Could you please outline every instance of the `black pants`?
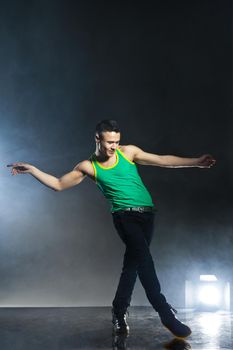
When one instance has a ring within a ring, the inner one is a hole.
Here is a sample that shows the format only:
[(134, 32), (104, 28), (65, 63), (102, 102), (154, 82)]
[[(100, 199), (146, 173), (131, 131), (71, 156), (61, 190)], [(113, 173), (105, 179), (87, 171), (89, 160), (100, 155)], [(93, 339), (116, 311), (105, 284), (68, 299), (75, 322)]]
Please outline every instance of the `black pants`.
[(160, 284), (157, 277), (152, 257), (149, 248), (153, 236), (154, 212), (143, 212), (145, 213), (124, 211), (112, 213), (114, 224), (120, 237), (126, 246), (122, 271), (115, 297), (113, 301), (113, 306), (115, 310), (126, 310), (130, 303), (133, 290), (138, 274), (141, 283), (145, 290), (148, 300), (157, 312), (163, 309), (168, 305), (164, 296), (161, 292)]

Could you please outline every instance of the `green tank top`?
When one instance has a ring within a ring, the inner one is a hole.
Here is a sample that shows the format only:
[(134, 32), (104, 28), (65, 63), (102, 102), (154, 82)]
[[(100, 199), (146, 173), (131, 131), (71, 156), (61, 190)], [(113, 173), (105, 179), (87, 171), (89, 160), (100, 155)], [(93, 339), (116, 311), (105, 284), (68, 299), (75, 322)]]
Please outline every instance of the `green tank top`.
[(105, 167), (100, 164), (96, 159), (95, 154), (90, 157), (94, 170), (96, 183), (99, 188), (103, 193), (104, 195), (109, 201), (112, 206), (111, 211), (113, 212), (124, 209), (124, 208), (145, 206), (154, 207), (151, 196), (143, 183), (139, 174), (135, 163), (126, 158), (126, 157), (118, 148), (116, 151), (116, 161), (114, 165), (110, 167)]

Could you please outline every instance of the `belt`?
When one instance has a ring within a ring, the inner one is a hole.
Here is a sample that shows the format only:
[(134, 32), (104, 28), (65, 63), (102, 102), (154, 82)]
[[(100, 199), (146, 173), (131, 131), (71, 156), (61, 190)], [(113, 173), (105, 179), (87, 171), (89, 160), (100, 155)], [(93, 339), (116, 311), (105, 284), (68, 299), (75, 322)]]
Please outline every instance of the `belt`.
[[(148, 212), (155, 212), (155, 208), (154, 207), (150, 207), (146, 206), (148, 207), (134, 207), (124, 208), (121, 210), (115, 212), (115, 213), (120, 212), (127, 212), (125, 211), (129, 212), (127, 211), (132, 212), (141, 212), (139, 213)], [(113, 211), (112, 213), (114, 213)]]

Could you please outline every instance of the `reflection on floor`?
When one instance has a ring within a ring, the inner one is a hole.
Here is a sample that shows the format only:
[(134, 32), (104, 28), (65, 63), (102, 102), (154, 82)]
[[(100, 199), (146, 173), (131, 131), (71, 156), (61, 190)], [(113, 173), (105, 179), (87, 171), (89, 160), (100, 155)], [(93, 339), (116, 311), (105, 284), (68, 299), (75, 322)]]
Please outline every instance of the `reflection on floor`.
[(162, 349), (177, 350), (218, 350), (233, 349), (232, 329), (233, 319), (232, 313), (220, 312), (206, 313), (202, 312), (179, 312), (179, 319), (187, 324), (191, 327), (193, 332), (191, 336), (184, 340), (172, 337), (168, 330), (162, 326), (158, 317), (151, 307), (138, 307), (130, 308), (129, 324), (130, 326), (130, 335), (127, 337), (113, 337), (111, 329), (111, 309), (107, 307), (99, 308), (0, 308), (0, 350), (70, 350), (83, 349), (87, 350), (104, 349), (108, 349), (147, 350), (151, 349), (158, 350)]

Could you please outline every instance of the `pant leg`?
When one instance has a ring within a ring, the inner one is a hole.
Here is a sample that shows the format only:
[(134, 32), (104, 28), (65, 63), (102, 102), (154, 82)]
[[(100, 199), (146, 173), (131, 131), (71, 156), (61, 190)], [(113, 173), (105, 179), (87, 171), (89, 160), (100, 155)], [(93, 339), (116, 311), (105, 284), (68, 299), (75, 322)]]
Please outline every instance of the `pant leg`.
[(125, 310), (129, 307), (134, 287), (137, 277), (137, 263), (134, 258), (131, 258), (130, 254), (129, 249), (126, 248), (126, 249), (123, 262), (123, 266), (120, 278), (115, 296), (113, 302), (113, 307), (118, 310)]
[[(122, 214), (116, 213), (113, 215), (114, 224), (122, 241), (126, 244), (126, 248), (124, 256), (123, 265), (122, 271), (113, 303), (113, 307), (117, 309), (127, 309), (130, 304), (133, 291), (137, 276), (138, 263), (131, 251), (127, 246), (126, 241), (127, 232), (125, 232), (124, 227), (122, 223), (121, 217), (127, 217), (127, 213)], [(150, 245), (153, 235), (153, 231), (154, 215), (150, 215), (149, 221), (148, 219), (143, 226), (143, 231), (148, 245)]]
[(145, 290), (148, 299), (152, 305), (157, 311), (163, 307), (166, 302), (165, 298), (161, 293), (160, 285), (158, 280), (149, 248), (153, 233), (153, 222), (154, 218), (152, 213), (145, 213), (125, 212), (123, 213), (118, 213), (114, 214), (114, 224), (121, 238), (126, 245), (126, 249), (121, 276), (113, 303), (114, 308), (119, 309), (125, 309), (129, 306), (133, 290), (136, 280), (138, 274), (141, 282)]

